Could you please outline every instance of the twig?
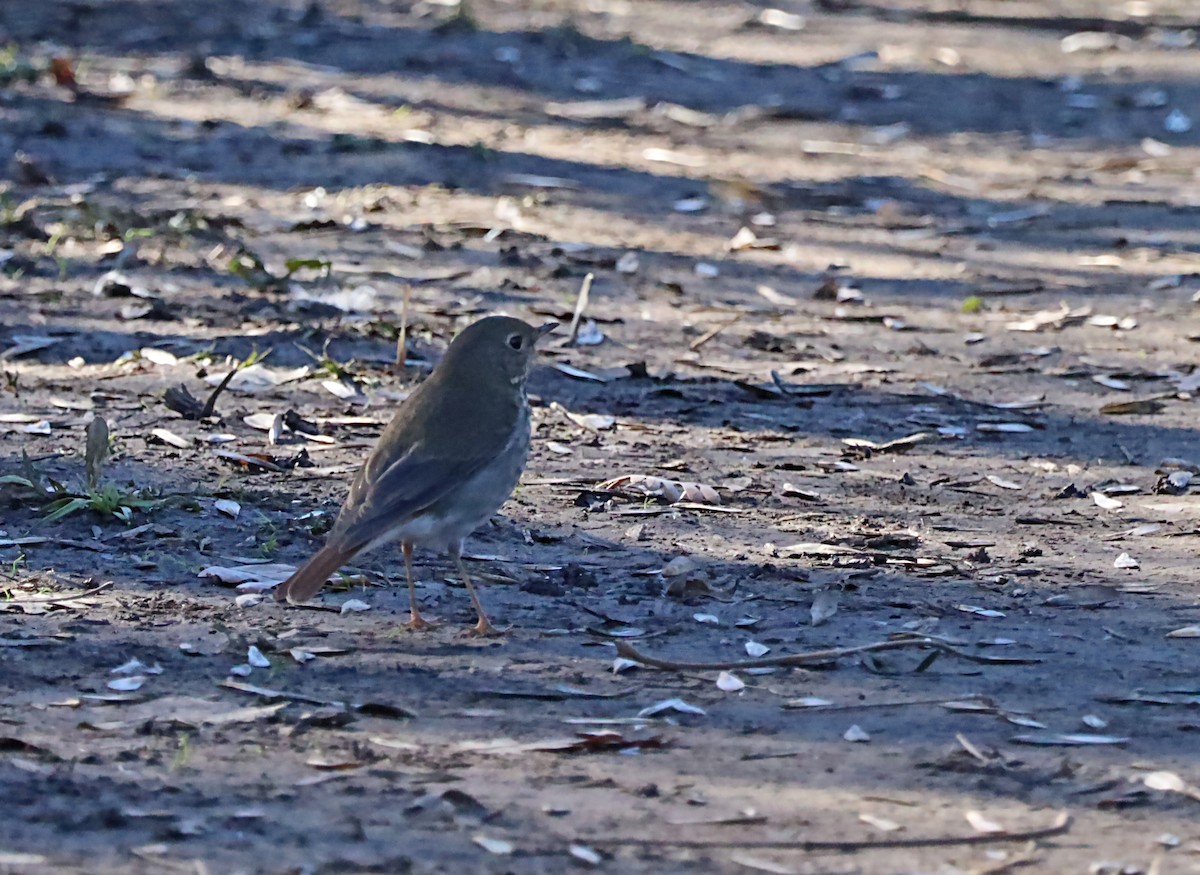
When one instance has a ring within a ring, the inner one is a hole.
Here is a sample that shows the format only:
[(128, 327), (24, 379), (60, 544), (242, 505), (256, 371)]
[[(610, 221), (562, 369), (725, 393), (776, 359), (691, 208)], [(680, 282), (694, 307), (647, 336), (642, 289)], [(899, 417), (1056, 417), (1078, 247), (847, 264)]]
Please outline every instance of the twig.
[(565, 347), (574, 346), (576, 342), (582, 318), (589, 301), (590, 289), (594, 280), (593, 272), (588, 272), (583, 279), (577, 299), (567, 339), (561, 345)]
[(259, 696), (268, 699), (279, 699), (335, 708), (345, 708), (346, 704), (340, 701), (323, 699), (318, 697), (268, 688), (238, 681), (232, 678), (226, 678), (217, 685), (241, 692)]
[(997, 833), (974, 833), (967, 835), (869, 839), (858, 841), (823, 840), (817, 839), (731, 841), (727, 839), (703, 840), (627, 837), (576, 837), (573, 841), (594, 845), (615, 845), (639, 847), (665, 846), (679, 848), (774, 849), (813, 851), (847, 852), (882, 849), (984, 845), (998, 842), (1029, 841), (1062, 835), (1070, 831), (1072, 819), (1069, 813), (1061, 811), (1052, 825), (1023, 831), (1008, 831)]
[(212, 415), (219, 395), (223, 392), (240, 368), (234, 366), (216, 387), (210, 395), (199, 415), (198, 419), (202, 420)]
[(671, 671), (694, 671), (727, 670), (782, 666), (795, 666), (833, 661), (842, 658), (863, 653), (912, 648), (931, 648), (978, 664), (999, 664), (1010, 665), (1039, 663), (1040, 659), (1013, 657), (986, 657), (967, 653), (942, 642), (929, 638), (916, 636), (855, 646), (743, 660), (732, 660), (716, 662), (685, 662), (662, 659), (642, 654), (626, 641), (617, 641), (616, 646), (618, 655), (650, 667)]
[[(876, 702), (866, 702), (838, 705), (809, 705), (801, 707), (790, 706), (786, 700), (781, 707), (788, 710), (802, 710), (808, 712), (818, 712), (822, 713), (886, 709), (894, 709), (918, 706), (936, 705), (940, 706), (949, 701), (986, 701), (983, 697), (977, 694), (968, 695), (951, 699), (947, 697)], [(983, 713), (996, 713), (989, 711)]]
[[(74, 600), (86, 598), (112, 586), (112, 580), (85, 591), (63, 595), (8, 599), (3, 602), (3, 606), (19, 606), (31, 604), (43, 604)], [(13, 591), (6, 588), (1, 594), (6, 596)]]
[(739, 313), (732, 318), (720, 324), (706, 332), (689, 344), (689, 351), (696, 351), (705, 344), (714, 338), (727, 328), (731, 327), (743, 318), (744, 313)]
[(406, 372), (407, 353), (406, 348), (407, 342), (408, 318), (411, 284), (405, 283), (403, 291), (400, 328), (397, 340), (396, 360), (395, 364), (400, 375), (404, 376)]

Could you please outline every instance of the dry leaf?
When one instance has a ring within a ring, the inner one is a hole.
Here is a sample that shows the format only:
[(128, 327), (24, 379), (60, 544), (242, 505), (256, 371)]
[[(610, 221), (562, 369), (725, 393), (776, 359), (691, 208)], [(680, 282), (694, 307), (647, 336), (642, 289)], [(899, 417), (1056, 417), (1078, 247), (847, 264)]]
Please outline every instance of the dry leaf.
[(1164, 409), (1164, 403), (1154, 399), (1142, 399), (1129, 401), (1106, 403), (1100, 407), (1100, 413), (1107, 415), (1148, 415), (1157, 413)]
[(163, 673), (163, 668), (157, 663), (149, 667), (136, 658), (132, 658), (116, 668), (110, 670), (110, 674), (159, 674)]
[(770, 860), (739, 851), (735, 851), (729, 854), (729, 860), (738, 865), (753, 871), (767, 873), (767, 875), (800, 875), (800, 870), (776, 861)]
[(1092, 380), (1102, 386), (1119, 391), (1130, 391), (1132, 388), (1131, 384), (1126, 381), (1105, 375), (1093, 375)]
[(1116, 558), (1113, 563), (1115, 568), (1122, 569), (1136, 569), (1140, 567), (1138, 560), (1132, 557), (1128, 553), (1122, 552)]
[(589, 430), (596, 432), (612, 429), (616, 423), (615, 417), (609, 415), (595, 414), (577, 414), (564, 409), (563, 412), (565, 416), (577, 425)]
[(977, 616), (991, 619), (1002, 618), (1006, 616), (1005, 613), (997, 610), (964, 604), (960, 604), (955, 606), (957, 610)]
[[(296, 566), (278, 563), (267, 563), (259, 565), (247, 565), (227, 567), (223, 566), (207, 566), (197, 574), (202, 578), (213, 578), (225, 584), (235, 585), (248, 584), (261, 584), (263, 589), (273, 587), (287, 578), (296, 570)], [(255, 589), (252, 585), (246, 589)]]
[(742, 680), (732, 673), (728, 671), (722, 671), (718, 676), (716, 684), (719, 689), (725, 692), (738, 692), (744, 690), (745, 684)]
[(1081, 733), (1067, 734), (1044, 733), (1020, 735), (1013, 737), (1012, 741), (1016, 743), (1043, 746), (1092, 746), (1123, 745), (1128, 743), (1131, 739), (1127, 737)]
[(243, 422), (251, 428), (261, 431), (269, 431), (272, 427), (276, 420), (276, 414), (264, 413), (259, 412), (243, 417)]
[(1165, 637), (1172, 638), (1200, 638), (1200, 625), (1191, 625), (1179, 628), (1167, 633)]
[(800, 31), (807, 25), (803, 16), (774, 8), (761, 10), (757, 17), (757, 21), (764, 26), (790, 31)]
[(321, 382), (322, 387), (339, 399), (344, 400), (365, 401), (365, 397), (353, 386), (348, 385), (338, 380), (327, 379)]
[(818, 697), (802, 697), (788, 700), (784, 703), (783, 707), (787, 709), (796, 709), (825, 708), (834, 705), (832, 701), (823, 699)]
[(1187, 786), (1186, 782), (1176, 773), (1168, 771), (1155, 771), (1144, 776), (1143, 782), (1148, 788), (1168, 792), (1184, 792)]
[(978, 832), (989, 834), (1006, 832), (1005, 828), (999, 824), (985, 817), (980, 811), (970, 810), (964, 813), (965, 818), (972, 828)]
[(712, 487), (704, 484), (671, 480), (651, 475), (624, 475), (600, 483), (596, 488), (600, 490), (646, 497), (659, 498), (671, 504), (685, 501), (694, 503), (718, 505), (722, 504), (719, 493)]
[(859, 813), (859, 820), (883, 832), (895, 832), (904, 828), (898, 823), (886, 818), (876, 816), (869, 813)]
[(652, 717), (664, 712), (673, 711), (678, 713), (699, 716), (706, 716), (706, 711), (696, 706), (691, 705), (680, 698), (671, 698), (654, 703), (639, 711), (636, 716), (640, 718)]
[(141, 357), (145, 360), (163, 366), (173, 366), (179, 364), (179, 359), (173, 354), (168, 351), (150, 347), (146, 347), (139, 351)]
[(818, 627), (837, 613), (840, 593), (837, 589), (822, 590), (815, 596), (810, 609), (811, 624)]
[(272, 665), (269, 660), (260, 650), (257, 646), (251, 645), (248, 649), (247, 661), (251, 666), (259, 668), (268, 668)]
[(86, 430), (86, 442), (85, 459), (86, 473), (89, 487), (95, 490), (99, 486), (102, 467), (109, 454), (109, 429), (106, 420), (102, 417), (96, 416), (88, 424)]
[(865, 743), (871, 740), (870, 734), (854, 723), (843, 735), (844, 740), (856, 743)]
[(556, 370), (571, 378), (576, 379), (600, 383), (605, 383), (610, 382), (610, 378), (588, 371), (580, 369), (568, 364), (559, 362), (554, 362), (551, 366)]
[(146, 681), (146, 677), (142, 675), (133, 675), (119, 678), (108, 682), (106, 686), (110, 689), (119, 692), (131, 692), (140, 689)]
[(976, 430), (981, 432), (1000, 433), (1028, 433), (1034, 431), (1034, 427), (1026, 423), (1014, 422), (981, 422), (976, 425)]
[(513, 844), (505, 840), (493, 838), (481, 835), (473, 836), (472, 841), (479, 846), (490, 853), (496, 855), (510, 855), (514, 852), (515, 848)]
[(599, 866), (603, 861), (603, 857), (596, 851), (590, 847), (579, 844), (570, 844), (568, 851), (571, 857), (589, 866)]
[(167, 429), (163, 428), (155, 428), (149, 434), (161, 442), (180, 449), (186, 449), (191, 447), (195, 444), (191, 439), (182, 437)]

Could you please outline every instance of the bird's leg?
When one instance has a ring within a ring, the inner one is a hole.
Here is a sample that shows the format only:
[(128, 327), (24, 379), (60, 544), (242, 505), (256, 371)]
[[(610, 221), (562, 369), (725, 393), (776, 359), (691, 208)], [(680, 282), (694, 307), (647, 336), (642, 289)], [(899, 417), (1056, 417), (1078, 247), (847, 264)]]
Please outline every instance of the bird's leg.
[(415, 589), (412, 561), (413, 546), (410, 542), (402, 542), (402, 551), (408, 588), (410, 596), (410, 619), (404, 627), (411, 631), (419, 631), (434, 627), (435, 623), (428, 621), (420, 614)]
[(486, 614), (474, 587), (469, 574), (461, 556), (461, 545), (451, 545), (450, 554), (458, 569), (464, 584), (467, 589), (477, 613), (477, 623), (470, 629), (470, 633), (479, 636), (500, 636), (506, 633), (510, 627), (501, 629), (492, 625)]

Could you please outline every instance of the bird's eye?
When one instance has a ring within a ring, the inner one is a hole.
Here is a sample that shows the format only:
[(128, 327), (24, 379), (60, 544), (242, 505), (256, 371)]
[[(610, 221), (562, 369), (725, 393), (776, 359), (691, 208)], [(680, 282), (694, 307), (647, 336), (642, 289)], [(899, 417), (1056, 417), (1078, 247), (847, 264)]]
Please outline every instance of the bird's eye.
[(522, 349), (524, 341), (521, 335), (514, 333), (507, 338), (507, 343), (509, 347), (515, 350), (519, 350)]

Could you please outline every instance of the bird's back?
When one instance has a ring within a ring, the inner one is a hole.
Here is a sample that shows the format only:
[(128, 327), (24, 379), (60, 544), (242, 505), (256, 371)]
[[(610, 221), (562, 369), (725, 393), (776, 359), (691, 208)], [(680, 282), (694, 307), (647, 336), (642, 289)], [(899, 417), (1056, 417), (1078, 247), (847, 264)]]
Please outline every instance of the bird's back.
[[(452, 369), (438, 368), (408, 396), (382, 434), (376, 446), (355, 477), (331, 534), (333, 540), (349, 535), (352, 541), (370, 541), (379, 535), (374, 519), (385, 519), (393, 526), (437, 503), (444, 502), (468, 488), (486, 486), (494, 480), (508, 482), (509, 462), (482, 484), (474, 479), (477, 472), (492, 469), (497, 457), (511, 457), (515, 448), (522, 468), (529, 442), (529, 415), (524, 393), (487, 393), (486, 380), (463, 379)], [(506, 499), (520, 474), (519, 466), (505, 493), (487, 513), (485, 519)]]

